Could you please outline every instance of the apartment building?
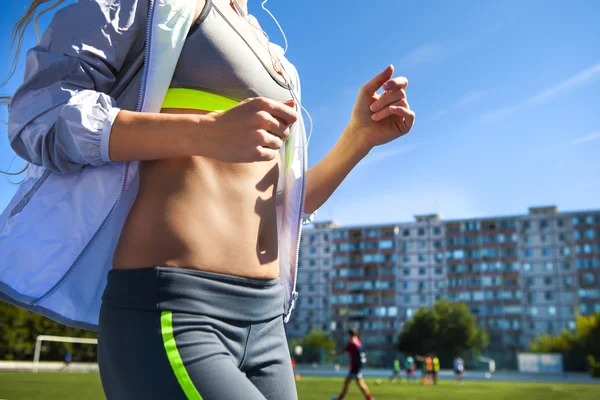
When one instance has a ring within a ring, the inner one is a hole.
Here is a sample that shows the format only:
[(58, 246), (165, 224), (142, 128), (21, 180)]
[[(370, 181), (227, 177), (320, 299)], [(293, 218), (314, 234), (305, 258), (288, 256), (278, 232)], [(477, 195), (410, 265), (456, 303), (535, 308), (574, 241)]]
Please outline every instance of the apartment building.
[(357, 327), (373, 361), (384, 364), (394, 357), (394, 345), (398, 331), (419, 307), (431, 307), (436, 300), (443, 299), (466, 303), (480, 323), (491, 335), (490, 351), (500, 355), (507, 350), (523, 350), (536, 335), (575, 328), (575, 310), (585, 314), (600, 312), (600, 210), (568, 212), (559, 212), (556, 206), (530, 208), (526, 215), (488, 217), (445, 221), (437, 214), (416, 216), (414, 222), (371, 226), (340, 227), (330, 222), (318, 223), (304, 233), (301, 245), (299, 281), (300, 295), (297, 311), (287, 328), (289, 338), (300, 336), (315, 328), (329, 332), (341, 344), (349, 327)]

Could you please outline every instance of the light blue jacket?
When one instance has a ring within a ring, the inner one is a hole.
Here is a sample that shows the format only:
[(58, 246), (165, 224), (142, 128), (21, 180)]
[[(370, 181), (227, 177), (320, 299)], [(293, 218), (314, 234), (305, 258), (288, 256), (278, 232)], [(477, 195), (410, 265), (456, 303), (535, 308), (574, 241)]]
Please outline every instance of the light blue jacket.
[[(109, 160), (108, 147), (111, 128), (117, 113), (122, 109), (150, 112), (159, 112), (187, 34), (192, 24), (196, 0), (81, 0), (57, 12), (39, 44), (28, 52), (24, 81), (12, 100), (9, 117), (9, 140), (17, 154), (32, 163), (27, 176), (7, 208), (0, 216), (0, 298), (72, 326), (96, 329), (101, 299), (117, 241), (138, 189), (138, 162), (119, 163)], [(297, 267), (302, 221), (311, 221), (303, 212), (304, 207), (306, 163), (306, 139), (302, 118), (292, 126), (290, 138), (285, 143), (283, 184), (278, 189), (277, 214), (278, 218), (280, 277), (286, 290), (285, 313), (288, 321), (296, 299)], [(284, 59), (284, 66), (295, 78), (295, 89), (299, 97), (300, 87), (296, 69)]]

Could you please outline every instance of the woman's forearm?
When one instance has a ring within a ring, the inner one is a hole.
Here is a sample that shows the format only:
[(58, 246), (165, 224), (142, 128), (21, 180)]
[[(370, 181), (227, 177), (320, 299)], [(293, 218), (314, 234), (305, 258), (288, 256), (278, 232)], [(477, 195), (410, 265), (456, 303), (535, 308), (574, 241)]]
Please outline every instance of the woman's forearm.
[(356, 136), (350, 131), (346, 130), (341, 136), (336, 144), (322, 160), (308, 171), (307, 176), (307, 183), (305, 209), (305, 213), (311, 213), (318, 209), (328, 199), (350, 172), (358, 163), (362, 159), (367, 155), (370, 149), (359, 141), (352, 139)]
[(142, 113), (123, 110), (118, 114), (112, 127), (109, 145), (109, 153), (111, 161), (141, 161), (198, 155), (199, 150), (203, 146), (197, 141), (202, 140), (202, 129), (208, 129), (211, 119), (203, 115), (183, 114)]

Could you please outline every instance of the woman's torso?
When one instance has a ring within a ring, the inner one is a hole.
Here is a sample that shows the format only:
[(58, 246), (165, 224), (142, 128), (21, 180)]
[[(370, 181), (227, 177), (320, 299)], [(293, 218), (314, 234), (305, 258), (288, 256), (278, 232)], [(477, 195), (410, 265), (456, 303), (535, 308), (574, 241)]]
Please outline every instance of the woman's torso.
[[(204, 157), (183, 158), (142, 162), (140, 169), (140, 186), (137, 197), (122, 231), (114, 258), (114, 269), (129, 269), (159, 266), (190, 268), (256, 278), (273, 278), (279, 276), (276, 201), (281, 161), (279, 157), (269, 162), (245, 163), (227, 163)], [(250, 97), (262, 96), (281, 101), (290, 99), (291, 95), (283, 80), (274, 70), (265, 39), (254, 19), (254, 27), (231, 8), (228, 0), (201, 1), (202, 11), (185, 44), (171, 86), (196, 89), (240, 100)], [(199, 110), (168, 109), (162, 112), (177, 113), (207, 113)]]

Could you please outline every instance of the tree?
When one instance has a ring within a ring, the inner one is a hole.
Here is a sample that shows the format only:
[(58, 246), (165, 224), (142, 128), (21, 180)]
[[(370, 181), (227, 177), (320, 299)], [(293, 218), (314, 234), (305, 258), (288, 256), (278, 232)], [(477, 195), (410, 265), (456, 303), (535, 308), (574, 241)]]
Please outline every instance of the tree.
[(317, 329), (313, 329), (311, 332), (303, 337), (291, 341), (290, 346), (291, 353), (294, 354), (295, 347), (299, 345), (303, 347), (302, 355), (297, 358), (299, 362), (310, 363), (316, 362), (317, 363), (321, 362), (324, 354), (326, 354), (335, 349), (336, 345), (335, 342), (328, 334), (324, 333)]
[(458, 354), (464, 354), (468, 352), (480, 352), (489, 344), (488, 334), (477, 326), (476, 318), (471, 314), (465, 303), (454, 303), (444, 300), (435, 303), (433, 308), (420, 308), (411, 319), (404, 326), (398, 337), (398, 350), (405, 353), (419, 354), (436, 353), (444, 366), (449, 366), (453, 358)]
[(587, 360), (590, 356), (596, 360), (600, 360), (600, 313), (588, 316), (583, 316), (578, 313), (576, 315), (576, 327), (574, 333), (568, 330), (564, 330), (555, 336), (547, 334), (541, 335), (535, 338), (530, 344), (530, 351), (538, 353), (559, 353), (563, 355), (563, 361), (565, 370), (583, 370), (587, 369)]
[[(0, 302), (0, 359), (11, 360), (32, 360), (36, 339), (38, 335), (70, 336), (92, 338), (98, 337), (95, 333), (65, 326), (42, 316), (4, 302)], [(63, 360), (65, 352), (70, 352), (73, 356), (73, 360), (80, 361), (96, 361), (96, 346), (71, 344), (67, 343), (54, 343), (43, 346), (43, 359), (48, 360)]]

